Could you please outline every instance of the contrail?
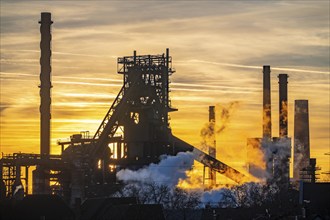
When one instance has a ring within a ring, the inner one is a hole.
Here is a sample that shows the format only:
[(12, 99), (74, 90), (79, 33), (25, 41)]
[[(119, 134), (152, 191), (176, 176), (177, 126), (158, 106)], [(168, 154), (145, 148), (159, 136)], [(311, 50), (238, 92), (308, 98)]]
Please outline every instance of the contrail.
[(78, 82), (62, 81), (58, 81), (54, 80), (53, 82), (58, 84), (62, 84), (77, 85), (82, 85), (97, 86), (112, 87), (119, 87), (122, 85), (120, 84), (109, 83), (105, 84), (98, 83), (82, 82)]
[[(110, 56), (100, 55), (86, 54), (70, 53), (66, 52), (62, 52), (52, 51), (52, 54), (62, 55), (79, 56), (88, 57), (105, 58), (114, 58), (116, 59), (118, 57), (120, 56)], [(27, 52), (36, 53), (40, 53), (40, 50), (14, 50), (2, 49), (2, 51), (20, 52)]]
[[(180, 61), (176, 61), (176, 63), (186, 64), (187, 63), (203, 63), (217, 65), (224, 66), (241, 68), (250, 69), (262, 69), (262, 67), (260, 66), (246, 65), (229, 63), (225, 63), (208, 61), (195, 59), (191, 59), (191, 60)], [(291, 68), (279, 67), (272, 67), (273, 70), (284, 71), (297, 72), (308, 73), (329, 74), (330, 74), (330, 72), (321, 71), (309, 70)], [(84, 54), (71, 53), (63, 52), (52, 51), (53, 54), (63, 55), (82, 56), (86, 57), (105, 58), (116, 58), (120, 56), (106, 56), (102, 55)], [(38, 50), (14, 50), (2, 49), (2, 51), (8, 51), (27, 52), (40, 53), (40, 51)]]
[[(122, 82), (122, 80), (120, 79), (116, 79), (106, 78), (108, 79), (102, 78), (82, 77), (76, 76), (78, 77), (70, 76), (61, 76), (53, 75), (52, 77), (55, 79), (71, 79), (88, 80), (101, 81), (118, 82)], [(8, 76), (20, 76), (35, 77), (39, 77), (39, 73), (33, 74), (24, 73), (10, 72), (0, 72), (0, 77), (1, 75)], [(94, 75), (98, 73), (93, 73)]]
[[(190, 63), (201, 63), (217, 65), (222, 66), (235, 67), (239, 68), (252, 69), (262, 69), (262, 66), (243, 65), (239, 64), (226, 63), (214, 62), (201, 60), (195, 59), (191, 59), (193, 60), (179, 61), (175, 61), (178, 63), (185, 63), (183, 64)], [(272, 67), (273, 70), (284, 71), (296, 72), (311, 73), (326, 74), (330, 74), (330, 72), (320, 71), (309, 70), (290, 68), (276, 67)]]
[(24, 73), (10, 72), (0, 72), (0, 76), (2, 75), (17, 76), (25, 76), (34, 77), (38, 77), (39, 75), (30, 74)]

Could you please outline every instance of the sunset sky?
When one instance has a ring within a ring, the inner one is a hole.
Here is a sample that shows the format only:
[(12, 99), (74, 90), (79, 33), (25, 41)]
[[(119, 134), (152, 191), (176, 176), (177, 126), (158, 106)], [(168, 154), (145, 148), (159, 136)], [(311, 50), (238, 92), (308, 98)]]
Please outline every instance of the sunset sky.
[(251, 137), (260, 137), (262, 129), (262, 65), (271, 65), (273, 136), (278, 136), (278, 73), (289, 73), (288, 95), (289, 101), (289, 136), (293, 137), (293, 121), (294, 99), (309, 99), (310, 117), (311, 157), (315, 157), (323, 172), (330, 170), (330, 157), (323, 154), (330, 152), (329, 133), (330, 116), (329, 23), (329, 1), (141, 1), (17, 1), (1, 0), (1, 98), (0, 102), (1, 122), (0, 151), (6, 154), (16, 152), (39, 153), (39, 63), (40, 53), (39, 49), (40, 35), (39, 28), (40, 12), (51, 12), (54, 23), (52, 27), (52, 129), (51, 152), (55, 154), (61, 152), (55, 141), (61, 138), (66, 138), (75, 133), (88, 130), (93, 135), (120, 89), (122, 84), (121, 75), (117, 74), (117, 57), (132, 55), (135, 49), (139, 55), (164, 53), (169, 47), (176, 73), (171, 76), (171, 98), (173, 107), (179, 108), (178, 112), (171, 113), (171, 125), (173, 133), (180, 138), (198, 147), (201, 141), (200, 131), (208, 119), (208, 105), (226, 106), (233, 101), (239, 102), (226, 130), (217, 136), (218, 158), (235, 167), (243, 169), (246, 158), (246, 138)]

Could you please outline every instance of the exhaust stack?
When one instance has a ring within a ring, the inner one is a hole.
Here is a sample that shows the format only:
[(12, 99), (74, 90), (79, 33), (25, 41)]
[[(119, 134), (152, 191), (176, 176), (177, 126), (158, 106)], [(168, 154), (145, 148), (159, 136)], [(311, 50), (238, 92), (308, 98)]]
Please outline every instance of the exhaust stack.
[[(45, 160), (49, 159), (50, 151), (50, 131), (51, 109), (51, 87), (52, 89), (51, 80), (51, 25), (53, 22), (51, 19), (51, 13), (47, 12), (41, 12), (40, 28), (41, 38), (40, 47), (41, 51), (40, 64), (40, 79), (41, 83), (39, 87), (40, 89), (40, 151), (41, 160)], [(33, 173), (33, 194), (50, 194), (50, 189), (49, 168), (42, 166), (37, 166), (37, 169)]]
[(50, 124), (51, 114), (50, 110), (51, 104), (51, 86), (52, 88), (51, 81), (51, 24), (53, 23), (51, 20), (51, 13), (43, 12), (41, 15), (40, 27), (41, 37), (40, 47), (41, 51), (40, 66), (41, 73), (40, 74), (40, 79), (41, 83), (39, 87), (40, 87), (40, 98), (41, 102), (40, 107), (40, 153), (42, 158), (48, 158), (50, 153)]
[(270, 73), (270, 67), (269, 65), (265, 65), (264, 67), (263, 65), (263, 138), (269, 140), (272, 136), (271, 129), (272, 131), (271, 120), (271, 92)]
[(308, 104), (308, 100), (295, 100), (295, 105), (294, 128), (294, 169), (293, 176), (296, 180), (300, 179), (300, 171), (304, 168), (306, 168), (309, 164), (310, 155), (309, 122)]
[(282, 138), (287, 137), (288, 135), (288, 95), (287, 88), (288, 80), (287, 82), (288, 76), (287, 74), (280, 74), (278, 75), (279, 81), (279, 137)]
[[(216, 146), (215, 129), (215, 106), (209, 106), (209, 121), (211, 128), (212, 133), (210, 146), (209, 149), (209, 155), (214, 158), (216, 158)], [(216, 171), (210, 168), (209, 170), (210, 186), (211, 187), (215, 187), (216, 185)]]

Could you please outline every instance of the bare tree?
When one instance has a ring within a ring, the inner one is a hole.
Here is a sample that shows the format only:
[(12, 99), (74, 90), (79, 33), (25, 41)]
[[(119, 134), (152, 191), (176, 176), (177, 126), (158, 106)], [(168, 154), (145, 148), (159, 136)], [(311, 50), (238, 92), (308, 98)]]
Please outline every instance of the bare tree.
[(167, 186), (162, 184), (158, 184), (154, 182), (131, 182), (123, 187), (121, 190), (114, 194), (114, 196), (121, 197), (137, 197), (141, 204), (161, 204), (167, 209), (177, 209), (196, 208), (200, 203), (200, 194), (197, 192), (190, 192), (186, 190), (178, 188), (174, 188), (172, 189)]
[(175, 188), (172, 192), (171, 202), (170, 203), (170, 207), (168, 208), (175, 209), (184, 209), (188, 208), (193, 209), (198, 207), (200, 203), (200, 194), (197, 192), (190, 191), (192, 192), (190, 192), (186, 190), (178, 188)]

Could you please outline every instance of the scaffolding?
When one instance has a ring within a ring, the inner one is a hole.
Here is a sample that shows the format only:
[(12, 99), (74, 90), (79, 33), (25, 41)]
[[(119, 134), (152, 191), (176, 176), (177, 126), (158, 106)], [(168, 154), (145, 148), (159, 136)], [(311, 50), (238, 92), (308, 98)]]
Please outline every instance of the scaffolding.
[[(6, 155), (2, 154), (0, 161), (0, 177), (5, 187), (4, 193), (6, 198), (12, 197), (14, 192), (14, 187), (19, 181), (23, 180), (25, 188), (24, 193), (26, 196), (29, 192), (30, 180), (29, 175), (29, 171), (30, 167), (40, 166), (41, 165), (49, 168), (54, 171), (49, 176), (54, 183), (59, 182), (59, 172), (66, 169), (66, 164), (61, 160), (61, 156), (57, 155), (50, 155), (50, 158), (42, 158), (40, 154), (13, 153), (15, 154), (10, 154)], [(22, 168), (24, 168), (24, 172), (22, 172)]]

